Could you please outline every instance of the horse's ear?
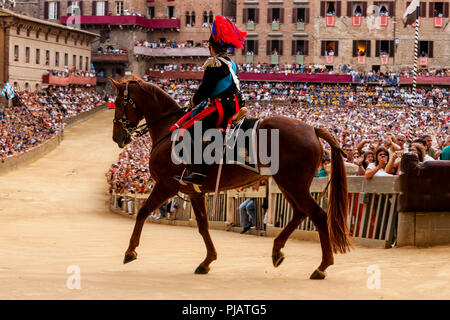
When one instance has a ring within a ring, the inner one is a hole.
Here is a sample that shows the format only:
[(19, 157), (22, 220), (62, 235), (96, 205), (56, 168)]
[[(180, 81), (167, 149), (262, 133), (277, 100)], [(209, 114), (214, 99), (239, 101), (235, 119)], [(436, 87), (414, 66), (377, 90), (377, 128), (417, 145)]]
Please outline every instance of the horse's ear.
[(120, 83), (115, 80), (112, 78), (109, 79), (113, 86), (118, 90), (120, 89)]

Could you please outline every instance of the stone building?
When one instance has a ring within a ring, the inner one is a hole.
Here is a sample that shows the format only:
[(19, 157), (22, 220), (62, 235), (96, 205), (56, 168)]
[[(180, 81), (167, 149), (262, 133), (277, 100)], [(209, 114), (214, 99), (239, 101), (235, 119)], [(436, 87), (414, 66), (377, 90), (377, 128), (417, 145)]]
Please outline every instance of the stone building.
[[(98, 41), (94, 42), (92, 48), (92, 59), (95, 69), (98, 74), (98, 84), (101, 89), (113, 90), (107, 79), (111, 77), (118, 79), (133, 74), (142, 75), (157, 64), (202, 64), (209, 54), (209, 50), (201, 45), (208, 40), (210, 33), (209, 23), (213, 21), (215, 15), (225, 12), (233, 13), (233, 0), (216, 0), (212, 1), (202, 0), (135, 0), (113, 1), (86, 1), (40, 1), (40, 18), (46, 20), (74, 26), (88, 31), (100, 34)], [(175, 48), (148, 48), (135, 46), (136, 42), (145, 43), (175, 43)], [(177, 47), (184, 43), (184, 47)]]
[[(237, 5), (237, 22), (240, 28), (248, 32), (248, 39), (244, 53), (238, 55), (238, 63), (251, 62), (277, 64), (309, 63), (325, 65), (334, 70), (340, 65), (349, 64), (358, 70), (396, 70), (412, 66), (414, 61), (414, 27), (409, 26), (404, 28), (401, 18), (409, 3), (405, 0), (389, 1), (336, 1), (280, 0), (261, 1), (257, 0), (238, 0)], [(420, 63), (421, 67), (444, 68), (450, 65), (449, 1), (421, 1), (420, 36), (419, 51), (421, 55)], [(247, 52), (254, 53), (247, 56)]]
[[(71, 68), (80, 71), (90, 71), (91, 57), (91, 43), (98, 36), (93, 33), (34, 18), (16, 13), (9, 10), (0, 9), (0, 61), (0, 84), (8, 81), (19, 90), (35, 91), (40, 89), (43, 85), (49, 83), (45, 77), (50, 71), (62, 72)], [(83, 84), (83, 78), (77, 78), (77, 84)]]

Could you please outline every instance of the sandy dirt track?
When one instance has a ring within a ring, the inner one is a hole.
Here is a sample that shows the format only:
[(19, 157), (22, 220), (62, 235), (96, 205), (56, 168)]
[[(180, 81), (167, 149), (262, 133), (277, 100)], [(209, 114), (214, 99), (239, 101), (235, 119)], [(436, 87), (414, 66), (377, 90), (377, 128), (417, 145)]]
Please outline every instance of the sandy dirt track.
[[(335, 265), (328, 268), (328, 278), (323, 281), (308, 280), (309, 276), (320, 263), (321, 252), (319, 243), (289, 240), (284, 251), (286, 259), (278, 269), (272, 268), (271, 251), (273, 239), (222, 231), (210, 231), (218, 252), (218, 260), (214, 262), (209, 275), (196, 275), (192, 273), (205, 256), (205, 247), (197, 229), (147, 223), (144, 228), (137, 260), (127, 265), (121, 263), (135, 221), (109, 212), (107, 186), (104, 173), (117, 158), (120, 149), (111, 140), (113, 111), (107, 110), (67, 130), (62, 144), (55, 150), (28, 166), (0, 176), (0, 299), (449, 299), (450, 247), (375, 249), (358, 247), (349, 254), (335, 256)], [(81, 274), (81, 290), (69, 290), (66, 285), (68, 277), (67, 268), (72, 265), (80, 266)], [(369, 276), (366, 269), (371, 265), (378, 265), (380, 272), (380, 290), (368, 289), (366, 283)]]

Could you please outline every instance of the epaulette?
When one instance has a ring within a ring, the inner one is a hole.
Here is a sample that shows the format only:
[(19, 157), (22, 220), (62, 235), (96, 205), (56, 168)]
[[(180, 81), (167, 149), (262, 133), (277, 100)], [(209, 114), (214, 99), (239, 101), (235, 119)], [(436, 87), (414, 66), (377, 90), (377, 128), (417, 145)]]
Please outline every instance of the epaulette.
[(220, 67), (222, 64), (219, 59), (218, 59), (215, 57), (212, 57), (208, 58), (202, 67), (203, 70), (206, 70), (206, 68), (211, 67)]

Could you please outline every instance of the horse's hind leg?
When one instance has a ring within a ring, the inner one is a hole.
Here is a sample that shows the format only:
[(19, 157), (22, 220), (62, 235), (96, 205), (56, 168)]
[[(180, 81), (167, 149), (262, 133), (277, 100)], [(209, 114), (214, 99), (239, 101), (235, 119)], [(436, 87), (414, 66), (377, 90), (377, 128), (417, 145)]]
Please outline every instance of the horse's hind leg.
[(321, 263), (317, 269), (311, 274), (310, 279), (324, 279), (326, 275), (325, 271), (328, 267), (334, 263), (333, 253), (331, 247), (328, 228), (327, 219), (327, 215), (323, 209), (316, 202), (308, 192), (307, 196), (304, 196), (298, 204), (302, 210), (308, 215), (318, 230), (322, 252), (322, 259)]
[(164, 189), (160, 187), (156, 184), (150, 195), (138, 213), (132, 235), (130, 239), (129, 246), (125, 254), (123, 263), (125, 264), (131, 262), (137, 258), (137, 254), (135, 250), (139, 243), (140, 238), (143, 226), (146, 220), (150, 213), (157, 209), (168, 199), (176, 194), (172, 192), (168, 192)]
[(207, 274), (211, 268), (209, 266), (211, 262), (217, 259), (217, 254), (215, 249), (211, 238), (209, 232), (209, 227), (206, 209), (206, 205), (204, 193), (200, 196), (190, 197), (198, 226), (199, 232), (202, 236), (204, 240), (206, 247), (207, 251), (207, 255), (203, 262), (199, 265), (195, 271), (196, 274)]
[(274, 267), (278, 267), (284, 260), (284, 256), (281, 250), (285, 245), (289, 237), (292, 233), (298, 226), (302, 222), (306, 215), (299, 210), (298, 210), (297, 206), (291, 197), (287, 193), (283, 193), (286, 198), (291, 205), (293, 209), (293, 216), (291, 220), (284, 228), (276, 238), (275, 238), (273, 247), (272, 258)]

